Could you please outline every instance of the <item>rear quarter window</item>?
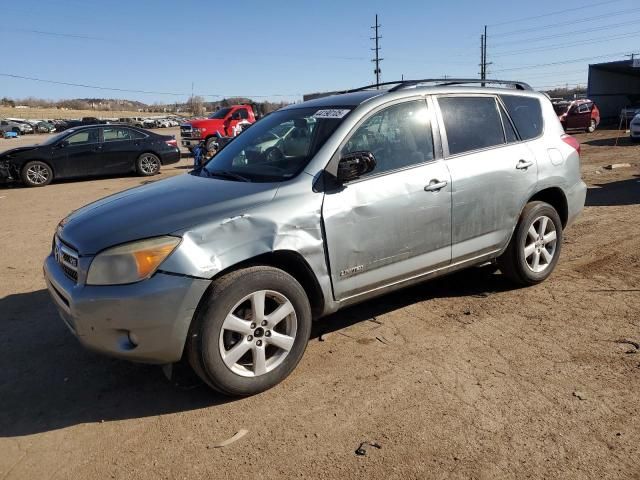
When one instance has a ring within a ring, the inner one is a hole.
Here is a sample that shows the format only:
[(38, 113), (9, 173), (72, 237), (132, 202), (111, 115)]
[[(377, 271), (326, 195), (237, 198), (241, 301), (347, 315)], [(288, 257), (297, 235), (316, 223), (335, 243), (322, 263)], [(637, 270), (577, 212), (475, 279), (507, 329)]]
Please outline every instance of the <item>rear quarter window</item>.
[(529, 140), (537, 137), (541, 135), (543, 131), (543, 126), (541, 106), (539, 99), (535, 98), (515, 95), (502, 95), (501, 99), (505, 106), (522, 140)]

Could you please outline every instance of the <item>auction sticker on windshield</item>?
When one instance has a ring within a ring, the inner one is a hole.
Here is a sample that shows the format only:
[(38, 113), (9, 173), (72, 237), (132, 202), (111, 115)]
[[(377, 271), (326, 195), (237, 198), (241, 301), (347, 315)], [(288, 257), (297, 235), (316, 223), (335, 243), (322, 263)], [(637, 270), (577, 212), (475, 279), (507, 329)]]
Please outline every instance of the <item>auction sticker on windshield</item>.
[(322, 109), (324, 110), (319, 110), (312, 116), (315, 118), (343, 118), (351, 110), (345, 109)]

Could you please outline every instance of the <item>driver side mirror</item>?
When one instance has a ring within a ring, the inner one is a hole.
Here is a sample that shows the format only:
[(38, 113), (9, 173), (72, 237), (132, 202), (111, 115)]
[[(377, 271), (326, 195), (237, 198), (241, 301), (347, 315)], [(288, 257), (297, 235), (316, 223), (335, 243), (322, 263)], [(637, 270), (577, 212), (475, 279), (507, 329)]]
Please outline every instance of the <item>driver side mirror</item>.
[(66, 140), (62, 140), (58, 145), (59, 148), (63, 148), (68, 146), (69, 144), (70, 143)]
[(356, 179), (374, 170), (376, 166), (376, 159), (372, 152), (366, 151), (355, 151), (342, 156), (338, 164), (337, 180), (342, 184)]

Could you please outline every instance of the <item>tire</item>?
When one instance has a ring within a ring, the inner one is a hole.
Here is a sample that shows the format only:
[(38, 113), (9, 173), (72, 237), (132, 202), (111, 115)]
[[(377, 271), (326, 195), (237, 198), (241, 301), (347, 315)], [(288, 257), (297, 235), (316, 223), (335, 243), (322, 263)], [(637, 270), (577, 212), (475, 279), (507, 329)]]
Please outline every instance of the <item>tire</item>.
[[(310, 304), (305, 291), (295, 278), (283, 271), (272, 267), (258, 266), (239, 270), (228, 274), (215, 281), (197, 311), (190, 329), (186, 347), (187, 358), (194, 371), (213, 389), (230, 396), (248, 396), (267, 390), (284, 380), (294, 369), (304, 354), (310, 334), (312, 321)], [(253, 322), (254, 317), (252, 312), (255, 304), (260, 305), (261, 294), (266, 299), (262, 310), (265, 320)], [(285, 309), (281, 313), (289, 312), (285, 317), (273, 316), (279, 309)], [(270, 317), (276, 320), (275, 324), (267, 323)]]
[(139, 176), (152, 176), (158, 174), (160, 170), (161, 166), (161, 162), (158, 156), (154, 154), (150, 153), (142, 153), (138, 158), (136, 162), (136, 170)]
[(213, 146), (213, 144), (217, 142), (217, 137), (210, 137), (206, 140), (205, 145), (207, 151), (212, 151), (216, 150)]
[[(549, 204), (539, 201), (528, 203), (524, 208), (511, 240), (505, 252), (498, 259), (498, 264), (502, 273), (509, 279), (517, 284), (525, 286), (537, 284), (545, 280), (552, 272), (556, 265), (560, 255), (563, 237), (562, 223), (556, 210)], [(545, 233), (541, 236), (542, 228)]]
[(11, 130), (19, 136), (22, 134), (21, 130), (19, 128), (15, 127)]
[(24, 184), (29, 187), (41, 187), (50, 184), (53, 179), (53, 171), (49, 165), (40, 161), (30, 161), (24, 165), (21, 171), (21, 178)]
[(586, 130), (587, 133), (593, 133), (596, 129), (597, 125), (595, 120), (591, 118), (590, 123)]

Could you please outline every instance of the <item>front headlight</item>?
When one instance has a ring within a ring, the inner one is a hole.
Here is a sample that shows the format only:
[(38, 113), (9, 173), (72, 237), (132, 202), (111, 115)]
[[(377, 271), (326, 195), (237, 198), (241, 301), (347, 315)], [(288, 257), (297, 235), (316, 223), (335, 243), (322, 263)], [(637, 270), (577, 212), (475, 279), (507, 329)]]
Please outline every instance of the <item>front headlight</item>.
[(174, 250), (180, 242), (179, 237), (163, 236), (129, 243), (108, 249), (98, 254), (93, 260), (90, 266), (86, 284), (91, 285), (112, 285), (132, 283), (140, 281), (152, 276), (160, 265)]
[(202, 133), (200, 128), (193, 128), (192, 131), (192, 137), (197, 138), (201, 137), (201, 133)]

